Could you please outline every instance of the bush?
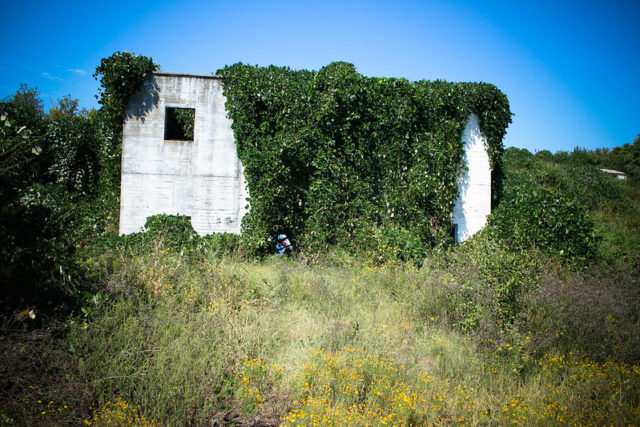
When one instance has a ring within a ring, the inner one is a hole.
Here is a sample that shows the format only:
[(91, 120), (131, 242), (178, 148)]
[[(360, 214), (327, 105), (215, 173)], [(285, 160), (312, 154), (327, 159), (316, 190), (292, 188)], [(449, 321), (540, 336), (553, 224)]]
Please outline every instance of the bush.
[(186, 216), (159, 214), (148, 217), (144, 225), (148, 237), (152, 239), (163, 237), (166, 243), (179, 247), (192, 245), (199, 240), (199, 236), (195, 231), (192, 226), (190, 218)]
[(428, 252), (427, 248), (421, 239), (409, 230), (389, 224), (390, 225), (375, 227), (377, 226), (363, 224), (355, 230), (348, 240), (343, 240), (343, 245), (350, 253), (363, 259), (371, 261), (378, 266), (386, 263), (411, 262), (418, 265), (422, 263)]
[(442, 253), (432, 253), (425, 263), (424, 269), (434, 271), (442, 274), (438, 284), (439, 290), (435, 299), (430, 292), (421, 303), (421, 310), (426, 318), (433, 317), (446, 317), (453, 326), (474, 334), (482, 344), (491, 345), (506, 338), (505, 332), (511, 328), (523, 309), (522, 298), (538, 286), (538, 278), (541, 268), (547, 261), (538, 250), (532, 249), (517, 251), (502, 242), (496, 241), (486, 230), (461, 245), (453, 247)]
[(51, 180), (64, 186), (69, 192), (73, 192), (75, 196), (80, 196), (82, 192), (91, 193), (95, 188), (100, 169), (98, 154), (99, 152), (97, 136), (90, 119), (79, 115), (59, 115), (49, 118), (46, 137), (47, 145), (44, 154), (50, 158), (50, 164), (48, 170)]
[(538, 248), (551, 255), (559, 257), (565, 261), (583, 264), (594, 258), (596, 249), (596, 238), (592, 222), (587, 216), (586, 210), (575, 201), (564, 197), (556, 192), (548, 191), (530, 184), (516, 186), (510, 190), (510, 197), (502, 202), (489, 218), (490, 232), (496, 238), (505, 240), (516, 250)]
[(525, 149), (512, 148), (506, 149), (503, 158), (506, 171), (504, 186), (505, 186), (505, 194), (514, 193), (518, 190), (514, 187), (528, 183), (539, 186), (550, 191), (554, 191), (567, 198), (574, 199), (589, 209), (593, 208), (604, 203), (620, 203), (621, 196), (620, 183), (603, 173), (586, 158), (584, 152), (578, 150), (571, 154), (561, 152), (554, 155), (545, 150), (533, 155)]
[(145, 224), (145, 231), (121, 236), (107, 236), (94, 240), (86, 249), (81, 257), (85, 259), (99, 257), (109, 254), (116, 257), (118, 252), (125, 249), (143, 254), (147, 254), (159, 249), (196, 257), (207, 254), (219, 255), (228, 255), (239, 252), (240, 236), (229, 233), (217, 233), (205, 236), (201, 236), (193, 229), (190, 218), (186, 216), (176, 215), (159, 214), (148, 217)]
[(57, 188), (49, 188), (39, 183), (41, 170), (40, 165), (42, 154), (41, 141), (23, 126), (3, 113), (0, 118), (0, 292), (2, 303), (0, 310), (13, 309), (17, 301), (26, 299), (30, 304), (47, 302), (50, 308), (52, 301), (60, 301), (63, 289), (59, 285), (65, 285), (66, 277), (63, 272), (73, 250), (67, 234), (70, 214), (66, 195)]

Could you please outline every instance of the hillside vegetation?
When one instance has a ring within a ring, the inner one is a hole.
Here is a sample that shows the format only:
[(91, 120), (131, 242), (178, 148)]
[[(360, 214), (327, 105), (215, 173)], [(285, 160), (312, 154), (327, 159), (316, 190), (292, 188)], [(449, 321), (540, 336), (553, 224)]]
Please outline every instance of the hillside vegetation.
[(523, 150), (508, 149), (505, 156), (509, 186), (526, 180), (547, 196), (588, 203), (588, 214), (581, 219), (595, 224), (593, 254), (571, 258), (517, 235), (501, 240), (494, 225), (461, 246), (432, 250), (421, 264), (398, 261), (398, 248), (380, 248), (385, 261), (368, 253), (352, 254), (338, 249), (318, 257), (245, 259), (234, 236), (198, 237), (182, 218), (160, 217), (150, 223), (147, 233), (92, 242), (77, 255), (83, 283), (92, 285), (79, 312), (65, 320), (42, 319), (43, 327), (30, 329), (28, 315), (7, 319), (3, 332), (4, 386), (2, 414), (4, 420), (37, 424), (76, 422), (104, 424), (279, 424), (360, 425), (452, 423), (481, 424), (635, 424), (639, 422), (640, 366), (638, 260), (638, 189), (631, 183), (618, 181), (581, 162), (532, 155)]
[(510, 148), (505, 156), (510, 184), (527, 180), (545, 194), (559, 198), (580, 190), (590, 205), (587, 217), (596, 227), (594, 252), (587, 262), (579, 257), (573, 260), (530, 242), (524, 248), (519, 237), (500, 240), (494, 225), (461, 246), (431, 251), (422, 264), (397, 261), (400, 248), (380, 248), (385, 260), (367, 253), (351, 254), (338, 250), (313, 258), (252, 260), (242, 256), (234, 236), (197, 237), (184, 219), (160, 217), (150, 223), (148, 233), (97, 241), (85, 247), (78, 256), (83, 283), (92, 285), (79, 312), (65, 320), (41, 319), (43, 327), (30, 329), (31, 318), (19, 314), (5, 322), (3, 332), (4, 386), (2, 415), (5, 422), (125, 424), (287, 424), (354, 425), (470, 423), (475, 424), (637, 424), (640, 387), (638, 312), (640, 301), (638, 282), (638, 188), (609, 177), (588, 165), (543, 158)]
[[(47, 115), (39, 108), (37, 92), (23, 86), (14, 97), (1, 103), (3, 206), (1, 242), (3, 296), (0, 341), (0, 424), (35, 425), (427, 425), (431, 424), (640, 425), (640, 189), (633, 169), (629, 181), (620, 181), (597, 169), (608, 166), (608, 151), (534, 154), (513, 147), (504, 151), (501, 200), (483, 231), (464, 244), (423, 246), (403, 233), (382, 236), (372, 223), (359, 240), (300, 251), (293, 257), (255, 256), (255, 249), (234, 235), (197, 236), (187, 218), (161, 215), (149, 218), (144, 233), (114, 237), (117, 135), (118, 96), (104, 97), (101, 111), (83, 112), (68, 98)], [(103, 71), (117, 66), (148, 72), (156, 67), (147, 58), (118, 54), (100, 64)], [(634, 144), (624, 148), (625, 164), (634, 164)], [(106, 83), (107, 96), (123, 85), (116, 79)]]

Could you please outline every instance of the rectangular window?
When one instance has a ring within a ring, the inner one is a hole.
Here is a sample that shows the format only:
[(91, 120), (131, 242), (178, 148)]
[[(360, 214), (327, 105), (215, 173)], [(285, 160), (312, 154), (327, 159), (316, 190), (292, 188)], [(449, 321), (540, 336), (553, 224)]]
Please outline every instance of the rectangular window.
[(191, 108), (181, 108), (167, 107), (165, 111), (165, 125), (164, 140), (194, 141), (194, 135), (195, 109)]

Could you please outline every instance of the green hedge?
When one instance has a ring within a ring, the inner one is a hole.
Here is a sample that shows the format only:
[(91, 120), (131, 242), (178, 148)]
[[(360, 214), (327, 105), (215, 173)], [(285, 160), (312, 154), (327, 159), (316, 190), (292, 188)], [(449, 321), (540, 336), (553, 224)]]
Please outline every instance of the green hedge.
[(441, 81), (410, 82), (405, 79), (372, 78), (359, 75), (352, 64), (335, 62), (317, 71), (293, 71), (288, 68), (250, 66), (239, 63), (217, 71), (224, 77), (228, 109), (249, 188), (251, 209), (243, 221), (243, 236), (248, 247), (260, 254), (270, 250), (276, 233), (285, 232), (293, 236), (298, 247), (320, 250), (327, 245), (348, 243), (362, 235), (386, 235), (378, 230), (393, 228), (395, 235), (405, 235), (427, 246), (448, 238), (451, 230), (451, 214), (457, 195), (457, 178), (463, 172), (461, 138), (468, 115), (474, 112), (479, 116), (482, 130), (488, 139), (488, 149), (493, 170), (494, 193), (500, 193), (502, 139), (511, 118), (507, 97), (493, 85), (481, 83), (452, 83)]

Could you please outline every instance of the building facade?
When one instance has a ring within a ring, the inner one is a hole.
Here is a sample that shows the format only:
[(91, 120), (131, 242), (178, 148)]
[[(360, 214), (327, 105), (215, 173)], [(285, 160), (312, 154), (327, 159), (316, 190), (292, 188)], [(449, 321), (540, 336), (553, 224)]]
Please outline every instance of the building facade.
[[(184, 215), (190, 217), (195, 231), (202, 235), (219, 232), (240, 233), (242, 216), (248, 211), (248, 192), (242, 165), (238, 157), (231, 121), (227, 116), (221, 78), (213, 75), (203, 75), (157, 72), (147, 79), (136, 95), (130, 99), (123, 128), (120, 233), (125, 234), (141, 231), (148, 216), (159, 214)], [(464, 241), (484, 227), (491, 210), (491, 172), (485, 138), (480, 131), (478, 117), (472, 114), (469, 118), (463, 135), (465, 171), (459, 182), (459, 197), (454, 207), (452, 220), (456, 227), (456, 241)]]

